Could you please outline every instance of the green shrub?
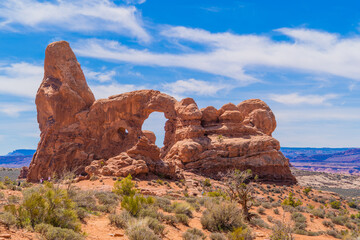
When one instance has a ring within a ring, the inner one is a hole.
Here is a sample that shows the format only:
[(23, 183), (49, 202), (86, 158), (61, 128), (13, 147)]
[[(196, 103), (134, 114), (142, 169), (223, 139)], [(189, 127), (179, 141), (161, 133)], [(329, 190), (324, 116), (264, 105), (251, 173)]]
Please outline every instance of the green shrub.
[(206, 237), (204, 233), (200, 230), (196, 228), (190, 228), (192, 229), (187, 229), (187, 230), (182, 236), (184, 240), (199, 240), (206, 239)]
[(299, 199), (295, 199), (294, 196), (295, 195), (291, 192), (289, 192), (288, 198), (284, 200), (282, 204), (284, 205), (293, 206), (291, 207), (296, 207), (302, 205), (302, 203)]
[(210, 179), (206, 178), (203, 182), (203, 186), (206, 187), (211, 187), (212, 185)]
[(331, 207), (334, 209), (340, 209), (341, 208), (341, 204), (340, 201), (334, 201), (330, 202)]
[(273, 210), (274, 214), (279, 215), (280, 214), (278, 209), (276, 208), (274, 209)]
[(233, 231), (234, 232), (228, 233), (228, 239), (231, 240), (252, 240), (253, 238), (253, 237), (249, 228), (245, 228), (241, 227), (236, 229)]
[(183, 214), (176, 214), (175, 217), (177, 221), (178, 222), (179, 222), (187, 226), (188, 226), (189, 222), (189, 217), (187, 215)]
[(56, 227), (67, 228), (72, 229), (76, 231), (80, 231), (80, 225), (76, 211), (74, 202), (69, 197), (67, 191), (58, 187), (55, 188), (51, 183), (47, 182), (45, 184), (35, 188), (31, 188), (25, 191), (23, 201), (20, 206), (10, 205), (5, 206), (4, 210), (14, 215), (17, 220), (17, 224), (19, 227), (23, 227), (29, 224), (33, 227), (38, 224), (43, 223), (51, 224)]
[(109, 216), (110, 224), (122, 229), (126, 229), (127, 228), (129, 223), (132, 219), (132, 216), (126, 211), (121, 211), (120, 214), (110, 214)]
[(141, 220), (132, 221), (132, 222), (129, 226), (126, 231), (127, 237), (128, 235), (129, 240), (160, 240), (160, 239), (154, 232), (154, 231), (149, 228), (147, 219), (139, 219)]
[(84, 236), (70, 229), (66, 229), (58, 227), (55, 227), (51, 225), (42, 223), (37, 225), (36, 224), (35, 231), (40, 233), (46, 240), (84, 240), (85, 238)]
[(204, 228), (210, 231), (230, 231), (235, 228), (244, 227), (242, 211), (241, 213), (240, 209), (236, 205), (232, 203), (223, 202), (220, 204), (214, 204), (210, 206), (205, 210), (201, 219), (201, 223)]
[(210, 240), (227, 240), (225, 236), (223, 234), (219, 233), (211, 233), (209, 237), (210, 237)]
[(151, 205), (145, 208), (141, 208), (141, 209), (138, 215), (140, 216), (138, 217), (146, 218), (144, 217), (149, 217), (157, 219), (159, 218), (160, 214), (157, 209), (157, 208)]
[(126, 210), (133, 216), (137, 216), (140, 211), (142, 207), (141, 205), (142, 199), (142, 197), (137, 195), (135, 196), (129, 196), (125, 195), (121, 203), (121, 207)]
[(114, 183), (114, 185), (113, 192), (121, 196), (133, 196), (136, 194), (137, 190), (135, 188), (134, 190), (135, 184), (132, 180), (132, 176), (130, 174), (126, 177), (119, 181), (119, 180)]

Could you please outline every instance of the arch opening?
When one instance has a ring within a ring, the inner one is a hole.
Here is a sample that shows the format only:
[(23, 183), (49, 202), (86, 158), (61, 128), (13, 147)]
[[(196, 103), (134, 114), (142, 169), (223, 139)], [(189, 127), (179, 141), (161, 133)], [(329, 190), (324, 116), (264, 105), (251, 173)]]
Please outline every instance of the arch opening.
[(165, 129), (165, 124), (167, 120), (165, 117), (163, 112), (154, 112), (149, 115), (149, 116), (144, 122), (142, 126), (142, 131), (146, 131), (144, 130), (150, 131), (154, 133), (156, 138), (155, 144), (160, 148), (164, 147)]

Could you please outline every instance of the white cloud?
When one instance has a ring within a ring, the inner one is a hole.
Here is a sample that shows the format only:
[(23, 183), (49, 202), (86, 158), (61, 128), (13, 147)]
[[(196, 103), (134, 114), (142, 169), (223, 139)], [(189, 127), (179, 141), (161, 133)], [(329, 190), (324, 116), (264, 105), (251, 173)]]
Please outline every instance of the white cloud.
[(126, 0), (124, 1), (128, 4), (142, 4), (146, 2), (146, 0)]
[(288, 105), (297, 105), (301, 104), (318, 105), (329, 105), (328, 101), (332, 99), (338, 98), (339, 96), (335, 94), (317, 95), (300, 95), (297, 93), (291, 93), (289, 94), (273, 94), (269, 95), (269, 98), (274, 101), (277, 102)]
[(132, 91), (136, 90), (145, 89), (145, 87), (144, 86), (140, 86), (129, 84), (124, 84), (112, 83), (108, 85), (96, 85), (90, 86), (90, 87), (96, 98), (96, 99), (107, 98), (112, 95), (114, 95)]
[(185, 80), (179, 80), (175, 82), (170, 83), (166, 83), (162, 85), (163, 89), (168, 92), (172, 95), (192, 94), (203, 95), (213, 95), (217, 93), (217, 92), (226, 88), (229, 88), (229, 86), (225, 84), (216, 83), (212, 83), (200, 80), (192, 79), (189, 79)]
[[(355, 122), (360, 121), (360, 108), (330, 107), (332, 108), (316, 108), (308, 109), (310, 108), (302, 109), (272, 109), (276, 117), (276, 120), (281, 124), (277, 124), (280, 126), (286, 122), (295, 122), (303, 124), (305, 122), (318, 124), (320, 127), (322, 123), (328, 121), (332, 121), (336, 122), (336, 128), (340, 122)], [(321, 121), (319, 122), (315, 123), (317, 121)], [(290, 126), (294, 127), (293, 125)]]
[(87, 68), (83, 68), (84, 75), (85, 75), (87, 80), (94, 80), (103, 83), (103, 82), (107, 82), (111, 81), (116, 74), (116, 73), (114, 70), (101, 72), (92, 71), (92, 70)]
[(290, 38), (290, 41), (276, 41), (267, 36), (257, 35), (240, 35), (229, 33), (213, 33), (200, 29), (195, 29), (183, 27), (168, 27), (160, 33), (168, 41), (175, 40), (184, 44), (188, 42), (195, 42), (200, 44), (202, 48), (185, 48), (179, 53), (158, 53), (143, 49), (134, 49), (126, 47), (115, 41), (107, 41), (94, 39), (78, 42), (75, 47), (78, 54), (82, 56), (120, 62), (127, 62), (139, 65), (185, 68), (222, 76), (234, 79), (244, 84), (257, 81), (256, 77), (245, 71), (249, 68), (260, 67), (269, 67), (275, 69), (285, 69), (311, 73), (318, 75), (324, 74), (338, 76), (359, 81), (360, 77), (360, 36), (342, 38), (338, 35), (314, 30), (282, 28), (275, 31)]
[(35, 111), (35, 105), (24, 104), (6, 103), (0, 103), (0, 112), (5, 114), (11, 117), (17, 117), (19, 116), (21, 112), (26, 112)]
[(39, 87), (43, 77), (43, 67), (41, 66), (24, 62), (15, 63), (8, 65), (0, 65), (0, 94), (7, 94), (20, 96), (32, 98), (35, 98), (36, 93), (38, 88)]
[(0, 18), (4, 18), (0, 23), (0, 27), (14, 30), (16, 25), (20, 25), (35, 30), (46, 31), (51, 30), (55, 27), (61, 29), (78, 32), (101, 32), (105, 31), (134, 36), (139, 39), (145, 42), (150, 41), (150, 36), (144, 29), (140, 14), (134, 6), (117, 6), (112, 0), (56, 0), (52, 2), (36, 0), (2, 0), (0, 3)]

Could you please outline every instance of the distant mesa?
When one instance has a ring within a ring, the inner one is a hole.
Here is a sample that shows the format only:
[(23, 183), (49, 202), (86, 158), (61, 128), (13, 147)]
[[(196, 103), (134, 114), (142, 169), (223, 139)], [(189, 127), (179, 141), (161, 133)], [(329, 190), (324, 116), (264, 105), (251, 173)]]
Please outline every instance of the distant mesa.
[[(41, 138), (29, 168), (28, 181), (34, 181), (67, 171), (73, 171), (79, 174), (88, 176), (95, 175), (117, 176), (138, 175), (152, 173), (172, 177), (182, 177), (185, 170), (216, 178), (222, 172), (232, 169), (251, 169), (264, 181), (295, 183), (296, 181), (289, 168), (289, 162), (280, 151), (280, 143), (271, 136), (276, 127), (275, 116), (269, 107), (262, 101), (258, 99), (247, 100), (236, 105), (231, 103), (226, 104), (219, 109), (211, 107), (200, 109), (192, 98), (186, 98), (180, 101), (166, 94), (153, 90), (140, 90), (112, 96), (106, 99), (95, 100), (94, 96), (85, 79), (82, 69), (68, 43), (64, 41), (51, 43), (47, 48), (45, 54), (44, 77), (36, 96), (36, 102)], [(151, 132), (142, 130), (142, 125), (152, 112), (163, 112), (166, 117), (164, 146), (160, 149), (154, 143), (156, 136)]]
[(24, 166), (29, 166), (30, 163), (36, 150), (26, 149), (19, 149), (12, 152), (11, 152), (4, 156), (0, 156), (0, 167), (19, 168), (23, 167)]
[(35, 154), (36, 150), (30, 149), (16, 149), (18, 150), (14, 150), (14, 151), (7, 154), (6, 156), (33, 156)]

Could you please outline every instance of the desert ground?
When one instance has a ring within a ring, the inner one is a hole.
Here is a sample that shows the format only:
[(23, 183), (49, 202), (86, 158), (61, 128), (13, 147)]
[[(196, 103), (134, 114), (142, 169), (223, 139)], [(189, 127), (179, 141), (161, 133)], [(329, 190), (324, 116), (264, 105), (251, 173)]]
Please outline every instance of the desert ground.
[[(131, 231), (137, 231), (132, 225), (151, 219), (151, 224), (146, 229), (152, 232), (154, 238), (149, 239), (243, 239), (292, 239), (275, 237), (273, 232), (279, 226), (294, 238), (299, 240), (308, 239), (356, 239), (360, 217), (358, 213), (358, 201), (356, 197), (318, 189), (326, 188), (340, 188), (342, 182), (346, 190), (351, 184), (346, 185), (348, 179), (342, 175), (332, 175), (293, 170), (293, 172), (300, 184), (290, 186), (267, 183), (252, 182), (247, 185), (252, 187), (253, 205), (250, 210), (253, 216), (250, 221), (241, 218), (240, 223), (236, 223), (234, 213), (242, 214), (240, 203), (232, 203), (226, 194), (227, 185), (223, 182), (205, 178), (192, 173), (185, 173), (184, 179), (178, 180), (165, 179), (155, 175), (150, 175), (132, 179), (133, 188), (138, 196), (152, 201), (141, 203), (136, 214), (127, 214), (134, 209), (123, 204), (125, 196), (114, 192), (115, 186), (121, 183), (121, 179), (110, 177), (94, 177), (90, 179), (80, 181), (64, 179), (52, 183), (52, 188), (64, 190), (70, 198), (77, 216), (74, 220), (79, 221), (80, 226), (73, 237), (62, 235), (57, 238), (45, 232), (39, 233), (39, 229), (30, 225), (20, 226), (17, 219), (18, 215), (14, 214), (16, 220), (9, 219), (7, 205), (22, 206), (25, 197), (31, 189), (46, 188), (48, 183), (31, 184), (2, 177), (0, 200), (1, 206), (1, 229), (0, 239), (87, 239), (91, 240), (130, 239), (147, 239), (131, 236)], [(294, 205), (285, 202), (293, 192)], [(328, 179), (341, 178), (337, 185)], [(9, 171), (3, 169), (2, 173), (13, 172), (13, 179), (17, 170)], [(201, 234), (197, 235), (190, 230), (196, 228)], [(239, 226), (246, 229), (245, 233), (239, 230)], [(214, 223), (218, 221), (227, 223)]]

